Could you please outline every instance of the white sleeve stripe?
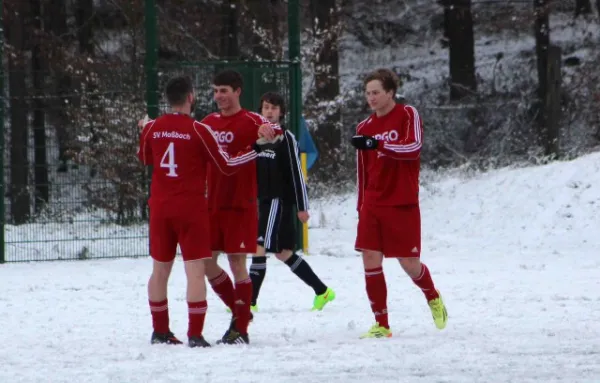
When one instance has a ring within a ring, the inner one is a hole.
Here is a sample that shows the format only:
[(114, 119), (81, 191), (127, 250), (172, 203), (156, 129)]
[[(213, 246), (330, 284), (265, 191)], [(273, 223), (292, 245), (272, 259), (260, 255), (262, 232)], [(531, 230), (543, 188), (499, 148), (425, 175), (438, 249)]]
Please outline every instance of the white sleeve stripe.
[(383, 147), (392, 151), (400, 153), (403, 152), (413, 152), (418, 150), (422, 147), (421, 143), (415, 143), (408, 145), (398, 145), (392, 144), (385, 142)]
[(370, 118), (371, 117), (369, 117), (365, 119), (358, 124), (356, 130), (356, 131), (358, 135), (359, 131), (366, 123)]
[[(242, 164), (253, 160), (256, 156), (256, 152), (250, 152), (238, 157), (231, 159), (227, 153), (223, 150), (217, 142), (218, 151), (222, 158), (230, 165)], [(209, 154), (213, 160), (215, 164), (222, 172), (227, 174), (225, 170), (220, 167), (218, 160), (214, 157), (212, 152), (202, 136), (197, 130), (195, 125), (193, 127), (193, 128), (196, 133), (203, 143)], [(207, 125), (194, 120), (194, 124), (196, 123), (202, 126), (214, 137), (212, 129)]]
[[(303, 174), (301, 166), (301, 162), (299, 158), (299, 150), (294, 136), (290, 131), (286, 131), (287, 136), (291, 140), (294, 152), (293, 154), (296, 158), (294, 159), (290, 157), (291, 164), (296, 163), (296, 165), (299, 177), (298, 178), (300, 181), (300, 186), (302, 194), (302, 198), (304, 203), (304, 207), (307, 211), (309, 207), (308, 204), (308, 199), (306, 185), (304, 178), (304, 174)], [(295, 177), (292, 177), (294, 184), (295, 190), (295, 194), (297, 190), (296, 180)], [(289, 155), (292, 156), (291, 150)]]
[[(279, 124), (272, 123), (267, 119), (263, 116), (255, 112), (248, 111), (248, 114), (245, 115), (249, 117), (252, 115), (256, 117), (260, 120), (261, 123), (256, 125), (268, 124), (275, 130), (282, 130), (282, 129)], [(256, 121), (253, 122), (257, 123)]]
[(413, 126), (414, 132), (415, 142), (408, 144), (404, 145), (400, 144), (384, 143), (384, 148), (400, 153), (405, 153), (418, 151), (422, 145), (421, 122), (420, 117), (417, 111), (414, 107), (406, 105), (405, 109), (412, 111), (413, 119)]

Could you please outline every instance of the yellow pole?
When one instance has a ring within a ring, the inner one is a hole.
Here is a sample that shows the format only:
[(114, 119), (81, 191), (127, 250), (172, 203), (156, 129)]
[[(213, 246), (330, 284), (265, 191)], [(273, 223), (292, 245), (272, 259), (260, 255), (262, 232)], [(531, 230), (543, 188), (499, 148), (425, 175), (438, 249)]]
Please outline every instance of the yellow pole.
[[(303, 253), (304, 255), (308, 255), (308, 223), (303, 223), (302, 226), (302, 239), (303, 243), (302, 245)], [(301, 153), (301, 165), (305, 181), (306, 182), (308, 182), (307, 163), (307, 154), (305, 153)]]

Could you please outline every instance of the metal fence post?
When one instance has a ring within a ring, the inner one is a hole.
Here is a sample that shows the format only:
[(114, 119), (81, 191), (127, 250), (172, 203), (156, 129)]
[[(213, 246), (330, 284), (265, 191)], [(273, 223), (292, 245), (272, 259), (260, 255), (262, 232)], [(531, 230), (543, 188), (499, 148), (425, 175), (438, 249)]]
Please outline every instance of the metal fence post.
[[(0, 263), (6, 262), (5, 253), (5, 190), (4, 167), (5, 139), (4, 112), (6, 99), (4, 89), (4, 68), (3, 61), (4, 35), (3, 12), (0, 12), (0, 154), (0, 233)], [(3, 10), (3, 0), (0, 0), (0, 10)]]
[[(301, 50), (300, 27), (300, 5), (299, 0), (288, 0), (288, 47), (289, 45), (288, 55), (290, 63), (290, 130), (299, 140), (302, 109), (302, 89), (301, 66)], [(297, 241), (296, 250), (303, 249), (303, 245), (307, 239), (305, 239), (304, 228), (297, 219), (294, 219), (297, 235)]]
[(158, 90), (158, 43), (157, 10), (156, 0), (145, 0), (145, 38), (146, 48), (145, 63), (146, 85), (146, 94), (147, 112), (150, 118), (156, 118), (158, 114), (159, 95)]
[[(158, 54), (158, 32), (157, 7), (156, 0), (145, 0), (145, 37), (146, 49), (145, 64), (146, 86), (146, 105), (147, 115), (152, 119), (157, 118), (159, 113)], [(147, 168), (145, 184), (149, 197), (150, 183), (152, 175), (152, 166)], [(148, 247), (150, 247), (150, 239), (148, 236)], [(148, 207), (148, 215), (151, 214)]]

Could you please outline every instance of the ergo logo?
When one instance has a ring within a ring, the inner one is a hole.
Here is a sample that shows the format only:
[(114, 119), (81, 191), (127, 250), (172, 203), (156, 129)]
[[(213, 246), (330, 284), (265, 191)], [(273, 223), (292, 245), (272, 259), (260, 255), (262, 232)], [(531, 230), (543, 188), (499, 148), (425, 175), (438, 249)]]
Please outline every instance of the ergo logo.
[(234, 139), (234, 135), (233, 132), (228, 131), (224, 131), (222, 132), (214, 132), (214, 135), (217, 140), (220, 144), (228, 143), (232, 143)]
[(373, 137), (377, 139), (377, 140), (388, 141), (394, 141), (398, 140), (399, 136), (398, 132), (396, 130), (392, 130), (390, 131), (378, 134)]

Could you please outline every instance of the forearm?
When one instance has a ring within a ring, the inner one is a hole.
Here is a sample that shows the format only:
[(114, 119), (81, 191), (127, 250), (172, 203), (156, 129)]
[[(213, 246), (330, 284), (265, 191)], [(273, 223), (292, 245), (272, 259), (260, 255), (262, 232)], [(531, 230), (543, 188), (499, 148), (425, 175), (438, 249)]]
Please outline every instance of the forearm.
[(392, 144), (387, 142), (380, 142), (377, 151), (383, 154), (388, 157), (398, 160), (415, 160), (419, 158), (422, 146), (420, 142), (415, 142), (408, 144), (404, 144), (400, 145), (396, 144)]

